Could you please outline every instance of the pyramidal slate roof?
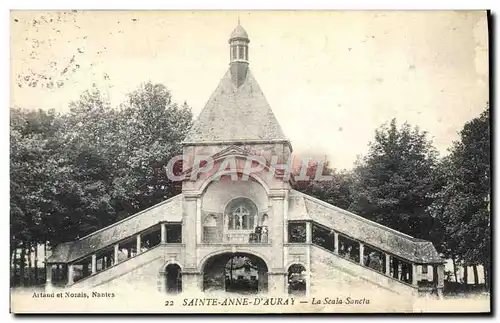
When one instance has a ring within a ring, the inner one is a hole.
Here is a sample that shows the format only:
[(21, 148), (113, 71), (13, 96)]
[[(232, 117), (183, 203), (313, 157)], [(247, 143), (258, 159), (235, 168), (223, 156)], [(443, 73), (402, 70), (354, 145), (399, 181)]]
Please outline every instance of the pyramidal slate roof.
[(248, 68), (244, 83), (238, 87), (231, 78), (231, 69), (228, 69), (189, 132), (184, 143), (189, 144), (208, 142), (230, 142), (253, 141), (288, 141), (283, 132), (264, 95), (256, 80)]

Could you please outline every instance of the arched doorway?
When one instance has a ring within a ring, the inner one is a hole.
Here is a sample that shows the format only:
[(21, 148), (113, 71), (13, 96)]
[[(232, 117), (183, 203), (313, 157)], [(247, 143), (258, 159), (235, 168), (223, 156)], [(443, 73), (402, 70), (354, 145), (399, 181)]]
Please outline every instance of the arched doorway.
[(260, 293), (267, 292), (268, 286), (268, 267), (263, 259), (250, 253), (223, 253), (212, 257), (207, 260), (203, 268), (203, 290), (208, 292), (213, 291), (219, 291), (232, 292), (242, 294)]
[(293, 295), (306, 295), (306, 279), (305, 274), (306, 270), (304, 266), (300, 264), (292, 264), (288, 270), (288, 294)]
[(167, 293), (168, 293), (174, 294), (182, 292), (182, 275), (180, 266), (176, 264), (170, 264), (166, 267), (165, 271), (166, 285), (166, 289)]

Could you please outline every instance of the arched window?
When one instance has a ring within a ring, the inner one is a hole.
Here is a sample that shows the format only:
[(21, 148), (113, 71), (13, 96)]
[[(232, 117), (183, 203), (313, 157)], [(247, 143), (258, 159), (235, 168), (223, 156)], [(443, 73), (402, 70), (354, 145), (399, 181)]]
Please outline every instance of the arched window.
[(180, 267), (176, 264), (170, 264), (166, 267), (165, 274), (165, 279), (166, 289), (167, 293), (174, 294), (176, 294), (182, 292), (182, 272)]
[(306, 280), (305, 269), (303, 265), (299, 264), (294, 264), (289, 267), (288, 272), (288, 293), (292, 295), (306, 295)]
[(228, 224), (227, 228), (230, 230), (254, 230), (256, 223), (257, 208), (250, 200), (243, 198), (234, 200), (228, 205), (227, 210), (227, 214)]

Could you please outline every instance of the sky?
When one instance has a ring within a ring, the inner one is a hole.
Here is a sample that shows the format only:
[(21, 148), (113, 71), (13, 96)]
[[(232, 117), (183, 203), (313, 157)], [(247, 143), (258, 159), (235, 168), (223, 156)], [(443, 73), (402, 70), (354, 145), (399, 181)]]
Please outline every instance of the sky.
[(358, 155), (365, 155), (376, 128), (395, 117), (398, 123), (407, 122), (426, 130), (442, 157), (453, 143), (465, 122), (479, 115), (489, 98), (488, 39), (486, 15), (484, 11), (125, 11), (71, 11), (63, 12), (11, 11), (11, 106), (33, 109), (54, 109), (61, 112), (68, 111), (70, 102), (77, 99), (83, 91), (96, 87), (102, 91), (115, 107), (126, 100), (126, 94), (134, 90), (143, 82), (150, 81), (166, 85), (171, 91), (174, 101), (190, 105), (196, 118), (229, 66), (228, 38), (239, 18), (251, 41), (249, 50), (250, 68), (263, 91), (285, 134), (291, 141), (295, 154), (327, 155), (331, 165), (336, 168), (351, 168)]

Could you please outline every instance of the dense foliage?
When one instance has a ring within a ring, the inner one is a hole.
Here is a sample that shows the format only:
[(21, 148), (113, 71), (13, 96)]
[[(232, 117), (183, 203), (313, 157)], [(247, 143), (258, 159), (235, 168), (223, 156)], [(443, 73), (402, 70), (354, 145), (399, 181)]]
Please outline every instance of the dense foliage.
[[(57, 114), (53, 111), (30, 111), (19, 109), (11, 109), (11, 163), (10, 167), (11, 181), (11, 259), (16, 259), (16, 251), (21, 248), (21, 259), (32, 251), (37, 244), (53, 245), (79, 238), (175, 195), (181, 192), (179, 183), (170, 181), (167, 177), (164, 167), (171, 158), (181, 153), (181, 142), (193, 122), (190, 107), (174, 104), (166, 87), (159, 84), (145, 83), (129, 95), (129, 100), (119, 107), (111, 107), (98, 90), (86, 91), (78, 101), (71, 103), (69, 113)], [(25, 261), (18, 264), (23, 279)]]
[(433, 174), (437, 161), (437, 153), (428, 139), (426, 133), (405, 123), (398, 128), (396, 121), (392, 120), (389, 125), (384, 125), (375, 132), (375, 140), (371, 143), (368, 154), (359, 162), (354, 171), (355, 178), (352, 184), (353, 200), (350, 209), (360, 215), (410, 235), (425, 239), (432, 239), (431, 231), (435, 224), (433, 218), (427, 214), (426, 210), (433, 201), (433, 196), (437, 189)]
[(430, 213), (440, 220), (442, 224), (442, 231), (434, 233), (442, 235), (441, 246), (446, 256), (463, 265), (475, 267), (480, 264), (485, 267), (485, 273), (486, 283), (489, 283), (491, 260), (491, 244), (490, 207), (491, 185), (490, 126), (489, 112), (488, 108), (478, 117), (466, 123), (460, 134), (460, 140), (454, 143), (450, 151), (450, 155), (443, 159), (439, 166), (439, 180), (442, 186), (434, 201)]
[[(433, 242), (439, 252), (455, 263), (455, 278), (458, 265), (473, 266), (475, 279), (477, 283), (477, 265), (483, 265), (487, 286), (489, 282), (491, 261), (490, 196), (491, 190), (489, 109), (486, 109), (481, 115), (466, 123), (460, 133), (460, 140), (455, 142), (445, 157), (438, 159), (436, 151), (426, 133), (406, 123), (400, 126), (393, 120), (377, 129), (374, 140), (370, 143), (368, 153), (357, 162), (352, 171), (340, 171), (327, 168), (323, 172), (332, 176), (330, 181), (299, 181), (295, 183), (295, 189), (417, 238), (425, 239)], [(316, 172), (317, 164), (310, 164), (307, 174), (311, 175)]]

